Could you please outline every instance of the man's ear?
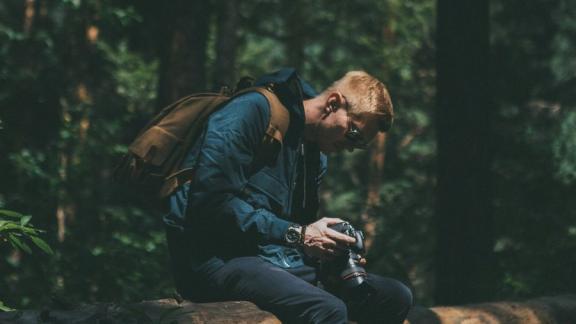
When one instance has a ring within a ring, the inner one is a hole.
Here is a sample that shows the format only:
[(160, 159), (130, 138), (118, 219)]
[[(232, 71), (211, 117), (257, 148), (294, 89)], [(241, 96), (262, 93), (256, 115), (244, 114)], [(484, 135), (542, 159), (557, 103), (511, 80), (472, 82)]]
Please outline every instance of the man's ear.
[(338, 108), (343, 107), (344, 103), (344, 98), (342, 94), (338, 92), (332, 92), (327, 96), (324, 112), (325, 114), (329, 114), (336, 111)]

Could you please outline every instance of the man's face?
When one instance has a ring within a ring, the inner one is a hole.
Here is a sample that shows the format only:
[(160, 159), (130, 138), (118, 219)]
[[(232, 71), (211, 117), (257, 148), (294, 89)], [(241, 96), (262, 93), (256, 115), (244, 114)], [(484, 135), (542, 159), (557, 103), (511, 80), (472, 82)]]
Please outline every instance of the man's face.
[(318, 123), (318, 132), (317, 143), (321, 151), (326, 153), (347, 150), (351, 151), (357, 148), (363, 148), (374, 138), (378, 131), (378, 126), (376, 116), (360, 119), (348, 113), (346, 98), (342, 96), (339, 101), (333, 102), (327, 102), (328, 106), (338, 107), (337, 104), (343, 108), (335, 109)]

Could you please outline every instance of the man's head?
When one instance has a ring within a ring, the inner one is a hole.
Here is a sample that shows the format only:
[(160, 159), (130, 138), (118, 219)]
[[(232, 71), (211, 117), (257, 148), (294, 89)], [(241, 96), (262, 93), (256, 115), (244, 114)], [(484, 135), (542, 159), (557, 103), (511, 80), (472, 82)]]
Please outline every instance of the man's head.
[(305, 102), (307, 130), (307, 138), (317, 143), (322, 151), (327, 152), (339, 151), (345, 149), (363, 148), (375, 137), (378, 132), (385, 132), (390, 128), (393, 118), (393, 106), (386, 87), (377, 79), (362, 71), (351, 71), (335, 82), (317, 97)]

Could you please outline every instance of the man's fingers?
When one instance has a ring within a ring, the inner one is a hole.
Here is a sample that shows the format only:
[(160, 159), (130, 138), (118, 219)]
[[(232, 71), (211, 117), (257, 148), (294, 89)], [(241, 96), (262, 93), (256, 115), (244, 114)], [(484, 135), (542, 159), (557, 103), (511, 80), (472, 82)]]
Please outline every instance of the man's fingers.
[(340, 242), (352, 244), (356, 242), (355, 238), (349, 236), (328, 228), (326, 232), (326, 235), (332, 239)]
[(321, 243), (323, 248), (328, 249), (334, 250), (335, 249), (338, 247), (338, 243), (335, 241), (327, 237), (323, 237)]
[(330, 218), (325, 217), (325, 218), (321, 219), (325, 221), (326, 225), (331, 225), (340, 223), (345, 222), (342, 219), (338, 218)]

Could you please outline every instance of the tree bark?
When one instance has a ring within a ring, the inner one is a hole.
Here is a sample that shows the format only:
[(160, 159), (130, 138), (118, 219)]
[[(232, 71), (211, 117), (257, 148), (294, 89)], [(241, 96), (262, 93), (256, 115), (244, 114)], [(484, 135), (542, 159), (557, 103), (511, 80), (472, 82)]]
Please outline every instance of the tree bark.
[(32, 310), (0, 313), (0, 323), (24, 324), (49, 323), (104, 323), (115, 324), (138, 323), (188, 323), (201, 324), (224, 323), (249, 324), (282, 324), (273, 314), (261, 310), (253, 304), (245, 301), (235, 301), (215, 303), (193, 303), (186, 301), (179, 303), (173, 299), (163, 299), (126, 305), (112, 304), (98, 304), (88, 305), (71, 310), (44, 310), (40, 311)]
[(489, 100), (490, 92), (488, 85), (489, 49), (488, 0), (469, 1), (453, 0), (437, 0), (437, 102), (436, 119), (438, 147), (438, 177), (436, 207), (437, 252), (436, 259), (436, 303), (451, 304), (488, 300), (495, 289), (494, 273), (491, 200), (492, 196), (490, 167), (491, 163), (490, 124), (493, 108)]
[(461, 323), (474, 324), (525, 324), (574, 323), (576, 319), (576, 295), (566, 295), (568, 296), (544, 297), (530, 300), (523, 302), (508, 302), (504, 301), (488, 303), (474, 304), (458, 307), (436, 307), (430, 308), (416, 307), (411, 310), (405, 324), (416, 324), (420, 323), (431, 324), (457, 324)]
[[(282, 323), (272, 314), (261, 310), (252, 303), (244, 301), (235, 301), (197, 304), (186, 301), (180, 303), (173, 299), (163, 299), (126, 305), (116, 304), (94, 304), (66, 310), (45, 309), (41, 310), (29, 310), (0, 313), (0, 323), (25, 324), (48, 323), (105, 323), (113, 324), (140, 323), (192, 323), (196, 324), (219, 323), (251, 324), (255, 323), (266, 324), (278, 324)], [(576, 294), (566, 296), (544, 297), (521, 302), (499, 302), (476, 304), (457, 307), (435, 307), (431, 308), (415, 307), (411, 310), (404, 324), (457, 324), (461, 323), (474, 324), (533, 324), (556, 323), (574, 323), (576, 319)]]
[(284, 22), (287, 33), (284, 42), (286, 50), (287, 59), (289, 66), (293, 67), (299, 70), (303, 68), (305, 55), (304, 56), (305, 38), (310, 31), (306, 28), (310, 26), (305, 22), (307, 21), (303, 9), (306, 6), (299, 0), (293, 0), (280, 3), (283, 5), (284, 18)]
[(376, 235), (377, 219), (375, 212), (380, 204), (380, 186), (383, 173), (385, 159), (386, 133), (379, 133), (371, 150), (370, 155), (370, 169), (368, 181), (368, 191), (364, 210), (361, 216), (363, 224), (363, 230), (365, 234), (365, 246), (367, 252), (370, 249)]
[(217, 90), (223, 86), (234, 87), (234, 83), (236, 78), (235, 73), (236, 54), (238, 39), (238, 27), (239, 19), (240, 1), (221, 1), (218, 13), (218, 18), (216, 48), (216, 60), (214, 68), (214, 88)]
[(210, 6), (208, 1), (169, 0), (163, 3), (163, 7), (160, 26), (164, 26), (165, 30), (160, 35), (160, 74), (158, 92), (158, 103), (160, 107), (164, 106), (188, 94), (206, 89), (206, 52), (209, 30)]
[(35, 1), (33, 0), (26, 0), (25, 3), (25, 10), (24, 15), (23, 30), (25, 34), (29, 34), (32, 28), (33, 22), (36, 15)]

